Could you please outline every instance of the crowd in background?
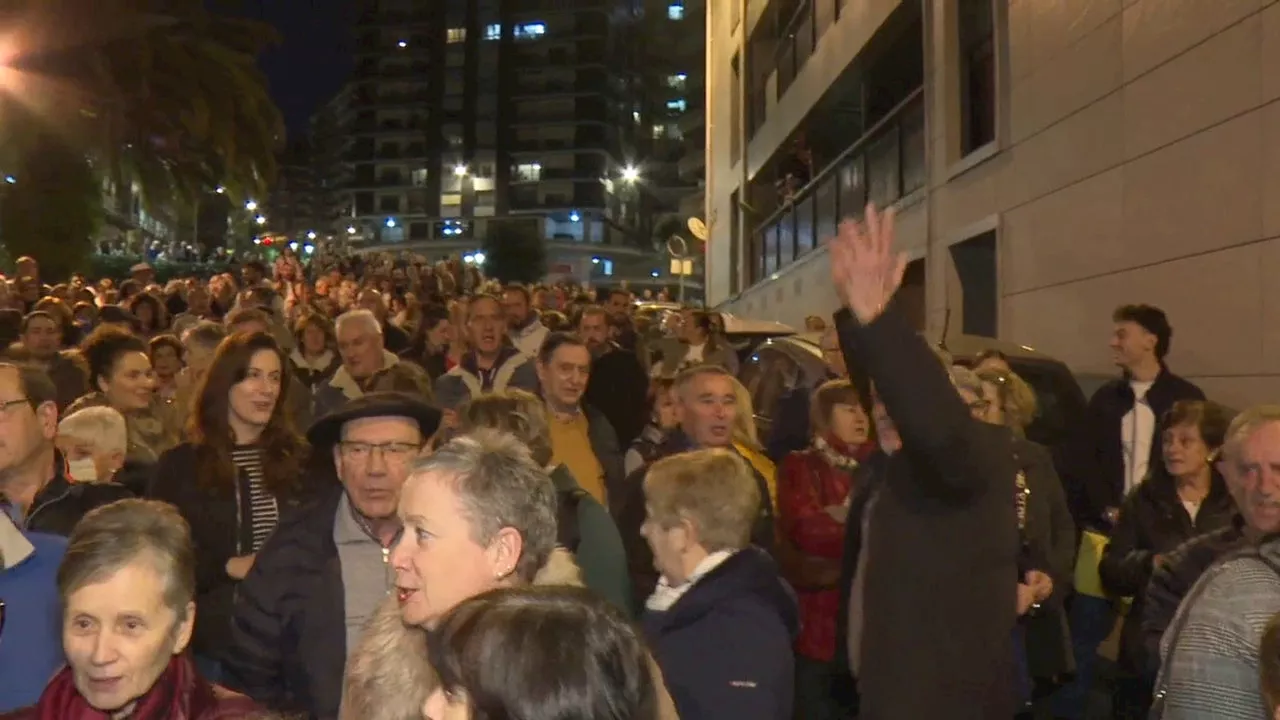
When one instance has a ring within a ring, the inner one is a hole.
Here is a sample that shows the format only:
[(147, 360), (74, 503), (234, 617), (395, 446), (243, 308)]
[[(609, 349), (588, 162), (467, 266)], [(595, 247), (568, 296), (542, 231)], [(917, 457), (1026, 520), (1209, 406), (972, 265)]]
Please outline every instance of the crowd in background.
[(231, 274), (157, 282), (150, 264), (135, 265), (130, 278), (45, 284), (33, 258), (20, 259), (0, 298), (0, 711), (17, 718), (471, 718), (915, 720), (919, 718), (1085, 718), (1102, 687), (1113, 718), (1271, 718), (1280, 695), (1280, 623), (1280, 408), (1225, 409), (1168, 368), (1172, 329), (1163, 311), (1143, 304), (1116, 309), (1111, 347), (1122, 376), (1098, 389), (1059, 447), (1028, 438), (1047, 401), (998, 350), (959, 361), (924, 341), (892, 306), (902, 262), (892, 251), (892, 216), (869, 211), (866, 224), (844, 224), (830, 256), (842, 312), (805, 323), (819, 338), (825, 377), (782, 394), (762, 438), (743, 366), (751, 357), (720, 315), (617, 289), (497, 283), (457, 257), (434, 263), (410, 254), (281, 256)]

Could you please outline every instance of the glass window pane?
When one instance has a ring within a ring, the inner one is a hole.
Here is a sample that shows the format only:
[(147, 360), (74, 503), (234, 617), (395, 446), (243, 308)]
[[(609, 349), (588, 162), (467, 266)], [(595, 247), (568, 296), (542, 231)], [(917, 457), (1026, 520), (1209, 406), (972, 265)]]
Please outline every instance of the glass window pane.
[(815, 209), (815, 222), (814, 227), (815, 245), (820, 244), (835, 235), (839, 220), (838, 207), (838, 174), (830, 174), (824, 178), (816, 189), (814, 197)]
[(866, 152), (868, 167), (869, 199), (881, 207), (886, 206), (898, 200), (900, 183), (898, 155), (898, 132), (896, 127), (890, 127), (884, 135), (872, 141)]
[(764, 238), (764, 259), (762, 279), (777, 271), (778, 266), (777, 258), (778, 252), (778, 227), (776, 225), (766, 228)]
[(864, 168), (864, 158), (860, 154), (846, 162), (844, 166), (838, 171), (839, 179), (839, 205), (838, 210), (840, 219), (861, 217), (867, 201), (866, 190), (866, 180)]
[(793, 210), (783, 214), (779, 221), (778, 246), (779, 254), (778, 269), (788, 266), (793, 260), (795, 249), (795, 218)]
[(815, 247), (814, 226), (814, 199), (812, 195), (797, 205), (795, 227), (795, 255), (797, 259), (803, 256)]

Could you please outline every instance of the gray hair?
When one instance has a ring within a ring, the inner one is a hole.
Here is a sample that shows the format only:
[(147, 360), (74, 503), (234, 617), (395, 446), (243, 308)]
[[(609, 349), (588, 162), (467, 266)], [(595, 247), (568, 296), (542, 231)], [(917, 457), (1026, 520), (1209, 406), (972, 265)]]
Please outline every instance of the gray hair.
[(1259, 430), (1269, 424), (1280, 422), (1280, 405), (1257, 405), (1242, 412), (1233, 419), (1228, 428), (1222, 450), (1223, 457), (1227, 460), (1234, 460), (1238, 458), (1240, 446)]
[(113, 408), (105, 406), (82, 408), (59, 421), (58, 434), (91, 444), (96, 451), (127, 453), (128, 437), (126, 421), (122, 414)]
[(353, 324), (357, 324), (364, 325), (368, 331), (381, 335), (382, 330), (381, 324), (372, 311), (365, 309), (353, 309), (342, 314), (335, 320), (335, 335), (342, 333), (345, 326)]
[(415, 462), (408, 477), (431, 473), (449, 476), (471, 526), (473, 541), (486, 547), (502, 528), (512, 528), (521, 535), (524, 546), (514, 572), (523, 580), (529, 583), (547, 561), (557, 542), (557, 499), (555, 489), (546, 471), (533, 460), (527, 447), (513, 434), (485, 428), (477, 428), (466, 434), (452, 439), (430, 455)]
[(181, 618), (185, 617), (188, 605), (195, 598), (195, 552), (188, 524), (173, 505), (154, 500), (124, 499), (93, 509), (79, 521), (70, 535), (64, 557), (57, 573), (57, 585), (64, 607), (70, 595), (88, 585), (105, 580), (134, 561), (145, 557), (164, 579), (164, 602)]

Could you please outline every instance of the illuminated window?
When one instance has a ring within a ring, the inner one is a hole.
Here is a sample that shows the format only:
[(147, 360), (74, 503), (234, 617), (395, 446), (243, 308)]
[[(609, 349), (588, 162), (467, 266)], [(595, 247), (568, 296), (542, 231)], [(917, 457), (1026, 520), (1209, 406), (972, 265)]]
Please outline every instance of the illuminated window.
[(513, 34), (516, 39), (533, 39), (545, 35), (546, 31), (546, 24), (539, 22), (534, 23), (528, 23), (517, 25), (513, 28)]
[(633, 113), (633, 120), (636, 124), (640, 124), (642, 122), (640, 110), (634, 110)]
[(502, 33), (502, 26), (499, 24), (491, 24), (486, 26), (485, 31), (484, 39), (488, 41), (500, 40)]
[(654, 139), (660, 139), (666, 136), (667, 127), (664, 125), (659, 124), (652, 127), (652, 135)]
[(461, 194), (455, 193), (442, 193), (440, 197), (441, 205), (449, 206), (450, 205), (460, 205), (462, 201)]
[(466, 38), (466, 28), (451, 28), (447, 30), (447, 42), (451, 44), (464, 42)]
[(671, 2), (668, 7), (668, 18), (671, 20), (681, 20), (684, 18), (685, 10), (683, 2)]
[(687, 111), (687, 101), (683, 98), (676, 98), (678, 99), (669, 100), (666, 105), (667, 109), (672, 112), (681, 113)]
[(540, 163), (536, 163), (517, 164), (516, 171), (516, 175), (520, 180), (529, 181), (538, 181), (541, 177), (541, 172), (542, 168)]
[(680, 90), (684, 89), (687, 83), (687, 74), (683, 73), (679, 73), (668, 76), (667, 81), (668, 88), (669, 87)]

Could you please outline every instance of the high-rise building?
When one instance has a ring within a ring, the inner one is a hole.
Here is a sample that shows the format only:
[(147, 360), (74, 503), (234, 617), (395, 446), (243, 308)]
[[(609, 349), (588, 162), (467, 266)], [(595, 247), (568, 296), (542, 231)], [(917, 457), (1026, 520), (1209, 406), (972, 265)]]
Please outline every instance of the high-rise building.
[(909, 255), (906, 289), (918, 323), (932, 331), (995, 336), (1054, 355), (1081, 373), (1115, 375), (1108, 345), (1114, 308), (1130, 302), (1162, 306), (1177, 330), (1170, 364), (1222, 402), (1248, 404), (1274, 389), (1272, 327), (1271, 273), (1280, 263), (1280, 3), (1054, 0), (725, 0), (710, 4), (707, 212), (711, 235), (707, 278), (710, 303), (757, 317), (800, 323), (807, 314), (828, 314), (837, 307), (823, 243), (842, 216), (859, 214), (866, 200), (898, 205), (898, 248)]
[(641, 78), (647, 96), (641, 142), (646, 148), (643, 175), (653, 203), (655, 239), (664, 249), (673, 234), (682, 237), (685, 257), (693, 260), (689, 267), (694, 274), (685, 280), (701, 297), (702, 263), (701, 243), (688, 231), (688, 219), (703, 215), (703, 184), (705, 165), (705, 54), (706, 14), (704, 0), (645, 0), (641, 36)]
[(474, 252), (494, 222), (518, 223), (547, 241), (550, 274), (608, 285), (625, 278), (635, 284), (661, 282), (650, 275), (661, 265), (652, 245), (650, 210), (638, 143), (643, 94), (635, 47), (642, 16), (637, 0), (368, 0), (360, 4), (354, 27), (355, 71), (349, 83), (313, 124), (316, 146), (333, 160), (321, 181), (330, 191), (331, 233), (347, 233), (357, 245), (390, 249), (415, 248), (433, 255)]

